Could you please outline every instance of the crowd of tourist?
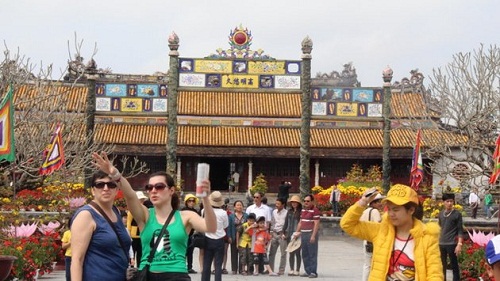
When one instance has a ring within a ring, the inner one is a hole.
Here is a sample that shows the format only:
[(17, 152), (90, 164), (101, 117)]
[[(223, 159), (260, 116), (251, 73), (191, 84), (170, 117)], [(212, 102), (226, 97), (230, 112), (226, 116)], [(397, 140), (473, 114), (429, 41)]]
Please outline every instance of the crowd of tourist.
[[(176, 190), (173, 178), (163, 171), (151, 174), (145, 189), (147, 196), (141, 191), (134, 191), (127, 180), (119, 172), (104, 153), (94, 153), (93, 158), (98, 169), (92, 180), (92, 201), (76, 211), (70, 222), (70, 228), (62, 239), (66, 257), (67, 280), (125, 280), (127, 268), (133, 267), (147, 271), (148, 280), (191, 280), (190, 274), (197, 273), (193, 265), (193, 250), (199, 248), (201, 281), (209, 281), (213, 275), (215, 281), (221, 281), (223, 274), (229, 274), (226, 266), (230, 252), (231, 274), (252, 275), (318, 277), (318, 246), (320, 218), (320, 211), (315, 207), (313, 195), (307, 195), (302, 199), (297, 195), (289, 196), (289, 182), (283, 182), (273, 208), (266, 204), (264, 193), (258, 192), (253, 193), (253, 202), (246, 207), (241, 200), (235, 200), (232, 204), (218, 191), (211, 192), (210, 182), (206, 180), (201, 185), (208, 196), (199, 198), (192, 194), (186, 194), (182, 201)], [(340, 226), (349, 235), (364, 240), (363, 244), (365, 255), (362, 280), (445, 280), (449, 257), (454, 280), (461, 280), (457, 256), (461, 249), (464, 237), (461, 213), (454, 209), (455, 199), (453, 194), (443, 194), (443, 210), (439, 213), (438, 222), (422, 222), (423, 211), (416, 192), (408, 186), (394, 185), (384, 197), (375, 189), (367, 190), (356, 203), (349, 207), (340, 220)], [(500, 237), (494, 237), (486, 248), (486, 259), (489, 272), (500, 280)], [(122, 215), (113, 205), (118, 189), (122, 189), (129, 212)], [(330, 198), (334, 212), (338, 212), (341, 191), (334, 189)], [(478, 201), (471, 200), (472, 206)]]

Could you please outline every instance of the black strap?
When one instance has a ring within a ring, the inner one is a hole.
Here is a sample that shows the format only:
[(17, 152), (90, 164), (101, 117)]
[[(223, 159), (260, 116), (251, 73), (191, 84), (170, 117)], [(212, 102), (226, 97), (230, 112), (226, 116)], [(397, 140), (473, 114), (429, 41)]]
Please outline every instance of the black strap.
[[(93, 201), (92, 200), (89, 204), (99, 211), (99, 212), (107, 221), (115, 233), (121, 246), (121, 247), (123, 250), (127, 261), (129, 260), (128, 253), (128, 252), (125, 248), (122, 240), (121, 240), (119, 235), (113, 223), (103, 210), (98, 204)], [(117, 207), (113, 206), (113, 209)]]
[(372, 212), (374, 208), (371, 208), (370, 212), (369, 210), (369, 216), (368, 221), (371, 221), (371, 212)]
[[(162, 228), (157, 239), (154, 244), (154, 245), (151, 249), (150, 253), (148, 257), (146, 267), (149, 267), (152, 261), (154, 256), (155, 250), (158, 246), (160, 241), (166, 230), (166, 229), (170, 222), (175, 212), (175, 210), (172, 210), (169, 215)], [(150, 238), (153, 239), (153, 238), (154, 237)]]
[[(154, 244), (154, 245), (151, 249), (150, 253), (147, 260), (148, 264), (146, 264), (147, 270), (148, 270), (154, 256), (155, 249), (157, 248), (161, 239), (165, 232), (167, 227), (169, 224), (175, 212), (176, 211), (172, 210), (169, 215), (163, 226), (157, 239)], [(114, 231), (117, 236), (119, 242), (125, 254), (127, 261), (128, 259), (127, 250), (126, 250), (122, 241), (119, 236), (117, 231), (112, 222), (99, 205), (93, 201), (92, 201), (88, 204), (90, 205), (97, 209), (110, 225)]]

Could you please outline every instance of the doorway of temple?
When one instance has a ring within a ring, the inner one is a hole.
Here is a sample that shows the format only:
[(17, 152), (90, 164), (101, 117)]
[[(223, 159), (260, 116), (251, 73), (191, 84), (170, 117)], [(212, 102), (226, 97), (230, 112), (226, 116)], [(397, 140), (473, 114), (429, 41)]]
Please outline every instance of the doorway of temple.
[(209, 177), (211, 184), (211, 190), (227, 191), (229, 186), (228, 180), (230, 173), (230, 163), (229, 159), (223, 158), (202, 158), (199, 163), (208, 163), (210, 166), (210, 173)]

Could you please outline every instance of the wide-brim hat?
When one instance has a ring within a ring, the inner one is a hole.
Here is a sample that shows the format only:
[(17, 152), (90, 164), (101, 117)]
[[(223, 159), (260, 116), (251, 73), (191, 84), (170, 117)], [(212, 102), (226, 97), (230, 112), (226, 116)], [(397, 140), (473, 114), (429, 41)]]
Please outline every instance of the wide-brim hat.
[(289, 199), (289, 203), (294, 202), (298, 202), (296, 203), (302, 204), (301, 201), (300, 197), (298, 195), (294, 195), (290, 198), (292, 199)]
[(199, 202), (199, 200), (195, 195), (191, 194), (187, 194), (184, 199), (184, 203), (186, 204), (188, 200), (193, 199), (195, 200), (195, 204), (198, 204)]
[(292, 239), (291, 239), (286, 249), (287, 252), (292, 252), (300, 248), (301, 244), (301, 239), (297, 237), (296, 237)]
[(412, 202), (418, 205), (419, 201), (418, 196), (415, 190), (408, 186), (401, 184), (396, 184), (391, 188), (387, 194), (387, 197), (382, 201), (385, 202), (389, 201), (398, 206), (404, 205), (410, 202)]
[(215, 191), (210, 194), (209, 199), (211, 206), (216, 207), (221, 207), (223, 204), (224, 206), (224, 201), (222, 195), (219, 191)]

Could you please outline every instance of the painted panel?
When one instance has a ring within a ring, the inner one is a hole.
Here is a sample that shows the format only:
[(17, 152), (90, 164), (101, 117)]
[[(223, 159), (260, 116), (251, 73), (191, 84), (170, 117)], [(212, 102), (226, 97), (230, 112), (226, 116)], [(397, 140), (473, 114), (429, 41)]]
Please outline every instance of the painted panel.
[(251, 74), (284, 74), (286, 73), (285, 68), (285, 61), (249, 61), (248, 64), (248, 73)]
[(321, 88), (320, 91), (320, 99), (326, 101), (339, 101), (343, 100), (342, 89), (338, 88)]
[(227, 74), (232, 73), (232, 63), (234, 62), (227, 60), (195, 60), (194, 65), (195, 63), (195, 69), (194, 67), (195, 72), (208, 73), (225, 73)]
[(350, 117), (355, 117), (357, 116), (358, 108), (356, 103), (337, 103), (337, 116)]
[(153, 99), (153, 107), (152, 111), (155, 112), (167, 112), (167, 103), (168, 105), (167, 99)]
[(158, 97), (159, 95), (159, 89), (158, 85), (152, 84), (140, 84), (138, 85), (137, 86), (137, 92), (139, 97)]
[(284, 76), (278, 75), (276, 76), (275, 77), (275, 88), (278, 89), (300, 89), (301, 83), (301, 77), (299, 76)]
[(110, 111), (111, 107), (111, 99), (109, 98), (96, 98), (96, 111)]
[(106, 96), (119, 97), (125, 97), (127, 94), (127, 85), (125, 84), (106, 84), (105, 89)]
[(222, 75), (222, 87), (225, 88), (240, 88), (257, 89), (259, 85), (258, 80), (259, 82), (259, 76), (257, 75), (240, 75), (224, 74), (226, 75)]
[(301, 62), (299, 61), (287, 61), (286, 64), (285, 69), (286, 67), (286, 73), (289, 74), (301, 74)]
[(373, 102), (373, 90), (369, 89), (353, 89), (353, 101), (366, 102)]
[(367, 116), (370, 117), (382, 117), (382, 107), (383, 105), (379, 103), (371, 103), (369, 104), (368, 105), (368, 111)]
[(127, 84), (127, 94), (129, 97), (133, 97), (137, 96), (137, 85), (135, 84)]
[(179, 86), (183, 87), (205, 87), (205, 74), (198, 74), (184, 73), (180, 73), (179, 78)]
[(161, 85), (160, 86), (159, 93), (160, 97), (167, 97), (168, 93), (168, 86), (163, 84)]
[(193, 65), (194, 63), (192, 59), (180, 59), (179, 62), (180, 67), (179, 70), (181, 72), (192, 72), (193, 70)]
[(101, 96), (105, 95), (105, 84), (101, 83), (96, 83), (96, 94), (97, 96)]
[(141, 112), (142, 110), (142, 99), (138, 98), (122, 98), (121, 101), (121, 106), (122, 112)]
[(327, 105), (327, 115), (336, 115), (336, 103), (332, 102), (328, 102)]
[(366, 117), (367, 115), (368, 110), (367, 108), (367, 104), (365, 103), (358, 103), (358, 116)]
[(312, 105), (312, 115), (326, 115), (326, 109), (327, 107), (325, 102), (313, 102)]

